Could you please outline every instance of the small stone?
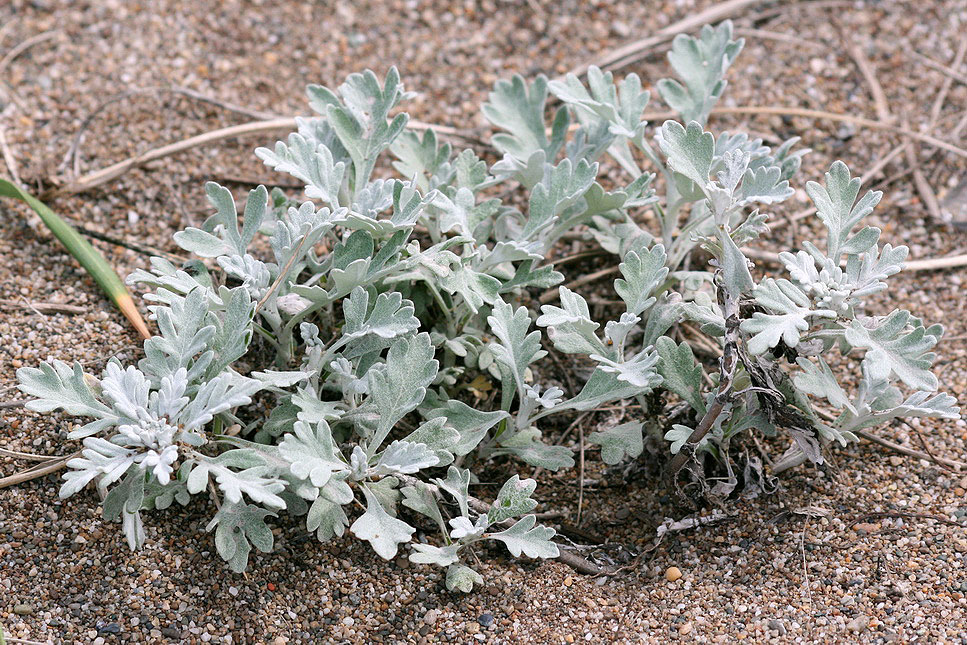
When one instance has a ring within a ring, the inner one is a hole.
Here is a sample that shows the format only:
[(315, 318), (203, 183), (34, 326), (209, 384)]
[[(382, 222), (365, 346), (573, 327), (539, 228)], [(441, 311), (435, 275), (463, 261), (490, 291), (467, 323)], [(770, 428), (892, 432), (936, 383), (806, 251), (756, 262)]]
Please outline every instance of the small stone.
[(627, 519), (630, 515), (630, 510), (626, 507), (618, 510), (615, 515), (616, 519), (623, 520)]
[(281, 636), (277, 636), (273, 641), (273, 645), (286, 645), (288, 641), (287, 637)]
[(565, 587), (570, 587), (573, 583), (573, 579), (570, 575), (564, 579), (563, 583)]
[(182, 632), (179, 628), (175, 627), (168, 626), (160, 629), (162, 635), (168, 638), (175, 639), (182, 639)]
[(239, 592), (239, 591), (236, 587), (232, 586), (230, 586), (228, 590), (229, 594), (233, 596), (237, 596)]
[(353, 617), (349, 616), (343, 619), (342, 622), (345, 626), (353, 626), (355, 621)]
[(869, 618), (865, 615), (859, 615), (847, 624), (847, 628), (852, 632), (859, 633), (865, 631), (869, 623)]
[(121, 632), (120, 624), (113, 622), (98, 626), (98, 632), (102, 634), (117, 634)]
[(857, 523), (853, 528), (857, 533), (862, 534), (870, 534), (874, 533), (878, 531), (880, 527), (879, 525), (871, 523)]
[(16, 604), (13, 610), (15, 614), (22, 616), (29, 615), (33, 612), (33, 607), (28, 604)]
[(682, 635), (686, 635), (690, 633), (692, 629), (692, 622), (686, 622), (680, 626), (678, 631)]
[(484, 627), (488, 627), (494, 623), (494, 616), (489, 613), (484, 613), (479, 616), (477, 620), (480, 625)]
[(665, 578), (670, 582), (676, 581), (682, 577), (682, 573), (678, 567), (672, 566), (667, 569), (665, 573)]
[(889, 461), (892, 466), (897, 467), (901, 466), (903, 463), (903, 458), (895, 455), (889, 457)]
[(427, 625), (433, 625), (437, 621), (439, 613), (437, 609), (432, 609), (427, 611), (423, 618), (424, 623)]

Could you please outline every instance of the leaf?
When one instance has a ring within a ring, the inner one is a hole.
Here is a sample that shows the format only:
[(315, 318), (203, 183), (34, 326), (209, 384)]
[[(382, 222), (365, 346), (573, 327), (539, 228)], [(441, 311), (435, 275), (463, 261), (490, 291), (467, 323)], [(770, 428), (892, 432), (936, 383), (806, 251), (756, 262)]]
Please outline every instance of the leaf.
[(452, 496), (459, 506), (463, 517), (469, 514), (468, 500), (469, 496), (468, 492), (471, 475), (470, 471), (466, 469), (459, 469), (453, 466), (449, 466), (447, 473), (447, 477), (443, 479), (436, 478), (432, 480), (439, 488)]
[(415, 530), (406, 523), (391, 516), (387, 513), (373, 492), (367, 487), (363, 485), (363, 491), (366, 497), (367, 511), (353, 523), (349, 530), (358, 538), (368, 541), (379, 556), (386, 560), (392, 560), (397, 554), (399, 544), (409, 542)]
[(530, 512), (537, 506), (537, 502), (531, 498), (537, 486), (536, 480), (530, 479), (521, 480), (519, 475), (514, 475), (501, 488), (487, 515), (488, 524), (498, 523), (510, 518), (519, 516)]
[(369, 369), (370, 398), (379, 415), (379, 421), (375, 435), (368, 444), (367, 451), (368, 457), (374, 455), (392, 428), (403, 416), (416, 408), (422, 401), (426, 393), (426, 389), (436, 377), (439, 365), (433, 357), (434, 351), (428, 334), (421, 333), (414, 336), (397, 339), (388, 351), (385, 364)]
[(741, 331), (755, 335), (748, 341), (748, 350), (752, 355), (761, 354), (777, 345), (781, 339), (789, 348), (794, 348), (800, 343), (800, 333), (809, 330), (809, 317), (836, 318), (835, 312), (827, 310), (811, 310), (809, 300), (802, 291), (788, 280), (767, 278), (754, 288), (753, 292), (756, 302), (772, 313), (755, 312), (752, 318), (744, 320), (741, 324)]
[[(872, 378), (885, 380), (894, 374), (910, 387), (920, 390), (932, 391), (938, 388), (938, 378), (929, 371), (936, 354), (929, 351), (938, 341), (943, 332), (942, 326), (934, 325), (928, 328), (904, 310), (897, 310), (868, 328), (857, 319), (846, 329), (845, 340), (854, 347), (867, 350), (863, 363)], [(913, 328), (908, 330), (908, 324)]]
[(591, 433), (588, 437), (589, 442), (601, 446), (601, 458), (606, 464), (615, 465), (627, 456), (634, 459), (639, 456), (643, 450), (642, 423), (631, 422), (619, 425), (602, 432)]
[(661, 379), (655, 368), (658, 361), (658, 355), (653, 352), (644, 350), (629, 359), (617, 361), (595, 354), (590, 355), (591, 359), (598, 362), (598, 370), (615, 374), (618, 380), (638, 388), (636, 394), (643, 394), (660, 385)]
[(205, 529), (209, 532), (215, 528), (215, 542), (217, 551), (222, 558), (227, 561), (234, 572), (240, 573), (245, 570), (252, 544), (263, 553), (271, 552), (274, 542), (274, 537), (271, 530), (265, 523), (265, 516), (276, 517), (275, 513), (253, 505), (225, 503)]
[(715, 141), (712, 134), (704, 131), (700, 124), (690, 121), (687, 128), (674, 121), (666, 121), (660, 130), (659, 147), (666, 156), (671, 169), (694, 183), (700, 190), (704, 190), (708, 182), (714, 153)]
[(348, 519), (340, 504), (336, 503), (324, 496), (319, 496), (313, 502), (307, 514), (306, 521), (306, 527), (308, 531), (315, 531), (320, 542), (327, 542), (336, 537), (341, 537), (349, 523)]
[(435, 521), (442, 533), (446, 534), (447, 530), (444, 520), (435, 496), (426, 483), (419, 481), (412, 486), (407, 486), (400, 489), (403, 496), (402, 504), (407, 507)]
[(148, 339), (151, 335), (130, 294), (121, 279), (100, 253), (69, 224), (39, 200), (7, 180), (0, 178), (0, 196), (13, 198), (24, 202), (36, 213), (51, 232), (94, 280), (109, 298), (128, 320), (143, 339)]
[(146, 539), (140, 514), (144, 499), (144, 485), (145, 479), (141, 470), (135, 469), (130, 471), (123, 481), (112, 489), (103, 500), (103, 517), (110, 521), (121, 519), (123, 528), (129, 547), (132, 551), (140, 549)]
[(328, 483), (334, 472), (349, 470), (346, 464), (340, 457), (332, 437), (329, 425), (324, 420), (317, 423), (314, 430), (310, 424), (298, 420), (293, 426), (294, 434), (285, 434), (279, 446), (279, 455), (290, 463), (289, 469), (292, 475), (300, 479), (307, 480), (315, 487), (322, 488)]
[(649, 99), (649, 93), (641, 88), (641, 82), (637, 74), (628, 74), (619, 85), (614, 83), (612, 71), (603, 72), (596, 66), (590, 66), (587, 71), (588, 85), (589, 91), (574, 74), (568, 74), (563, 81), (551, 81), (548, 85), (549, 89), (562, 101), (578, 108), (579, 115), (589, 115), (608, 123), (613, 133), (629, 138), (635, 135), (641, 121), (641, 117)]
[(704, 415), (706, 408), (702, 395), (703, 379), (704, 372), (701, 364), (696, 361), (690, 347), (686, 341), (677, 346), (670, 337), (662, 337), (657, 340), (656, 347), (659, 357), (658, 370), (663, 379), (662, 386), (678, 395), (683, 400), (699, 415)]
[[(491, 141), (499, 151), (521, 161), (526, 161), (534, 152), (543, 151), (548, 159), (555, 157), (563, 139), (562, 127), (558, 123), (567, 117), (560, 114), (555, 119), (555, 131), (550, 142), (545, 133), (544, 110), (547, 94), (547, 78), (540, 74), (529, 87), (522, 76), (516, 75), (510, 80), (497, 80), (488, 100), (482, 107), (483, 114), (491, 123), (507, 132), (495, 134)], [(565, 121), (563, 131), (568, 126)]]
[(494, 306), (492, 315), (487, 318), (491, 331), (500, 342), (493, 342), (488, 345), (497, 361), (506, 367), (515, 380), (519, 395), (523, 398), (525, 381), (524, 372), (530, 364), (546, 355), (546, 352), (540, 349), (540, 339), (541, 335), (539, 331), (528, 332), (530, 320), (526, 307), (520, 307), (515, 311), (512, 306), (499, 299)]
[(818, 366), (808, 359), (799, 356), (796, 362), (804, 372), (793, 377), (794, 386), (804, 393), (825, 398), (834, 408), (839, 409), (845, 408), (855, 414), (856, 411), (849, 397), (839, 384), (826, 362), (819, 356), (818, 361)]
[(446, 466), (453, 462), (455, 456), (451, 451), (457, 446), (461, 439), (460, 433), (447, 423), (446, 417), (437, 417), (426, 422), (404, 438), (405, 442), (425, 445), (436, 456), (437, 460), (436, 466)]
[(394, 141), (404, 129), (408, 119), (405, 113), (398, 114), (388, 123), (389, 112), (406, 96), (397, 69), (391, 66), (382, 86), (374, 73), (369, 70), (349, 75), (339, 89), (341, 102), (329, 88), (316, 85), (309, 85), (310, 107), (324, 115), (352, 160), (354, 168), (354, 190), (358, 192), (367, 184), (379, 154)]
[(81, 365), (77, 363), (72, 367), (60, 360), (55, 360), (50, 363), (41, 363), (39, 368), (21, 367), (16, 372), (20, 391), (36, 398), (27, 402), (25, 408), (38, 412), (49, 412), (60, 409), (71, 415), (91, 417), (96, 419), (111, 420), (116, 418), (111, 409), (96, 398), (87, 381)]
[(404, 300), (399, 292), (380, 293), (377, 297), (370, 311), (369, 306), (370, 293), (358, 285), (343, 302), (343, 307), (345, 320), (342, 330), (343, 337), (353, 339), (371, 335), (386, 339), (393, 338), (404, 335), (419, 328), (419, 320), (415, 317), (413, 304), (408, 300)]
[(537, 326), (548, 327), (548, 335), (557, 350), (566, 353), (588, 354), (593, 353), (604, 353), (608, 350), (594, 332), (600, 324), (592, 321), (586, 300), (580, 295), (563, 286), (559, 288), (561, 307), (550, 305), (541, 306), (542, 315), (536, 320)]
[(556, 532), (553, 528), (542, 526), (535, 526), (536, 518), (532, 515), (527, 515), (502, 532), (490, 534), (490, 537), (504, 543), (510, 553), (515, 557), (519, 557), (523, 554), (533, 558), (556, 558), (560, 554), (557, 545), (550, 541)]
[(658, 91), (668, 105), (681, 114), (682, 120), (704, 123), (725, 87), (724, 74), (741, 50), (744, 43), (744, 39), (732, 40), (732, 22), (727, 20), (716, 27), (708, 25), (703, 27), (698, 38), (682, 34), (675, 37), (668, 59), (684, 85), (672, 79), (661, 79), (658, 83)]
[[(213, 476), (228, 502), (234, 504), (241, 504), (243, 493), (256, 503), (273, 508), (285, 508), (285, 502), (278, 494), (285, 489), (285, 483), (271, 476), (273, 469), (264, 465), (264, 461), (253, 451), (248, 449), (237, 449), (223, 453), (217, 457), (200, 459), (189, 475), (188, 482), (188, 491), (194, 495), (206, 488), (209, 476)], [(230, 468), (242, 468), (238, 473)]]
[(447, 419), (447, 424), (457, 430), (460, 436), (459, 442), (447, 449), (459, 457), (467, 454), (477, 447), (489, 429), (502, 420), (510, 416), (507, 412), (500, 410), (488, 412), (479, 411), (456, 399), (449, 399), (442, 406), (432, 409), (425, 413), (426, 418), (430, 420), (441, 417)]
[(573, 467), (574, 460), (570, 450), (563, 446), (553, 446), (545, 444), (541, 439), (541, 434), (538, 429), (533, 427), (518, 432), (511, 437), (500, 441), (500, 448), (495, 451), (494, 455), (505, 454), (512, 454), (529, 464), (553, 471)]
[(479, 585), (484, 583), (483, 577), (478, 573), (472, 569), (460, 563), (454, 563), (448, 567), (445, 584), (448, 590), (452, 591), (456, 589), (465, 593), (471, 592), (475, 584)]
[(397, 157), (398, 161), (393, 162), (393, 166), (403, 177), (416, 178), (419, 189), (424, 193), (451, 179), (454, 171), (449, 161), (452, 149), (449, 143), (438, 144), (436, 134), (432, 128), (427, 128), (423, 133), (422, 140), (416, 132), (404, 131), (390, 146), (391, 152)]
[(394, 474), (413, 474), (423, 469), (437, 465), (440, 460), (428, 446), (422, 443), (396, 440), (389, 444), (380, 457), (376, 465), (370, 469), (370, 477), (382, 477)]
[(841, 161), (835, 161), (825, 175), (825, 187), (813, 181), (807, 183), (806, 190), (817, 209), (818, 215), (826, 226), (828, 233), (827, 249), (826, 254), (837, 263), (842, 249), (849, 241), (849, 234), (859, 221), (870, 214), (883, 195), (878, 191), (869, 191), (856, 203), (861, 182), (860, 178), (851, 178), (849, 168)]
[[(676, 455), (687, 442), (694, 429), (678, 424), (673, 424), (672, 428), (664, 434), (664, 439), (672, 442), (670, 446), (670, 452)], [(707, 435), (700, 440), (695, 448), (696, 452), (702, 451), (707, 449), (709, 442), (709, 438)]]
[(457, 553), (461, 546), (460, 544), (453, 544), (442, 547), (438, 547), (430, 544), (414, 543), (412, 546), (414, 552), (409, 556), (409, 560), (415, 563), (422, 564), (432, 564), (443, 567), (446, 567), (459, 561)]
[(640, 315), (655, 303), (656, 299), (652, 294), (666, 279), (669, 269), (665, 267), (666, 255), (663, 245), (657, 244), (649, 250), (639, 253), (632, 251), (627, 253), (619, 265), (619, 269), (623, 277), (615, 280), (614, 285), (615, 290), (625, 303), (628, 312), (635, 315)]
[(607, 371), (597, 367), (578, 395), (557, 405), (554, 410), (571, 409), (581, 411), (593, 409), (606, 403), (632, 397), (640, 393), (640, 388), (627, 382), (618, 379), (618, 375), (612, 371)]
[(458, 294), (463, 297), (466, 304), (475, 315), (484, 305), (496, 303), (502, 282), (493, 277), (473, 270), (466, 264), (460, 263), (448, 275), (439, 279), (438, 284), (449, 293)]
[(319, 199), (328, 204), (334, 209), (339, 208), (339, 192), (343, 184), (347, 164), (341, 161), (336, 162), (330, 148), (296, 133), (289, 134), (287, 144), (281, 141), (276, 142), (274, 150), (259, 146), (254, 154), (268, 166), (279, 172), (286, 172), (304, 183), (306, 196), (311, 199)]

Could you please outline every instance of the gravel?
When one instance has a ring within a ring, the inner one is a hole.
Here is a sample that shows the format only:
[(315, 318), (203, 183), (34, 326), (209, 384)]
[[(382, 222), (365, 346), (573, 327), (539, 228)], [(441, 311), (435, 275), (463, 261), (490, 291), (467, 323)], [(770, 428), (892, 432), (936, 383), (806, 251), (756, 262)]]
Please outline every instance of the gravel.
[[(402, 560), (387, 564), (350, 538), (319, 546), (294, 519), (279, 518), (274, 553), (253, 555), (248, 575), (230, 574), (204, 529), (213, 509), (201, 498), (188, 507), (146, 514), (147, 547), (129, 553), (118, 526), (102, 521), (96, 492), (58, 500), (56, 475), (0, 491), (0, 622), (7, 637), (54, 642), (538, 642), (795, 640), (799, 641), (962, 642), (967, 631), (967, 540), (963, 529), (967, 500), (965, 476), (863, 443), (832, 454), (828, 465), (789, 472), (778, 494), (736, 502), (728, 520), (670, 536), (637, 566), (612, 579), (589, 580), (557, 562), (514, 561), (497, 551), (480, 550), (484, 586), (470, 595), (446, 592), (442, 572)], [(303, 87), (309, 82), (336, 83), (349, 72), (398, 64), (408, 88), (421, 93), (407, 108), (415, 119), (483, 130), (478, 107), (493, 81), (513, 72), (559, 74), (579, 62), (660, 28), (709, 2), (520, 1), (275, 3), (235, 0), (219, 2), (15, 0), (0, 5), (0, 57), (31, 35), (58, 30), (11, 61), (0, 82), (0, 121), (22, 177), (34, 189), (70, 179), (70, 169), (58, 168), (84, 120), (108, 98), (130, 89), (180, 85), (248, 108), (280, 114), (304, 114)], [(724, 105), (791, 105), (876, 118), (868, 87), (846, 49), (858, 44), (875, 67), (894, 114), (906, 116), (912, 129), (928, 131), (932, 102), (945, 77), (908, 54), (911, 49), (947, 65), (967, 24), (967, 10), (959, 0), (913, 3), (887, 0), (774, 4), (746, 13), (747, 47), (733, 69)], [(0, 298), (81, 305), (88, 313), (41, 315), (22, 307), (0, 313), (0, 399), (15, 400), (14, 369), (54, 357), (100, 368), (110, 356), (136, 361), (140, 345), (124, 321), (26, 210), (4, 201), (0, 210)], [(130, 173), (97, 191), (51, 202), (55, 209), (86, 227), (127, 241), (173, 251), (171, 233), (206, 217), (203, 180), (278, 180), (250, 152), (274, 138), (249, 137), (195, 150)], [(146, 149), (246, 119), (225, 110), (172, 94), (135, 94), (110, 103), (88, 123), (79, 156), (82, 173)], [(682, 517), (649, 473), (625, 483), (592, 458), (587, 465), (583, 529), (610, 539), (595, 554), (638, 553), (652, 544), (654, 528), (666, 516)], [(963, 401), (967, 385), (967, 310), (960, 271), (897, 276), (879, 308), (897, 304), (948, 327), (937, 370), (943, 384)], [(715, 117), (721, 127), (746, 127), (771, 142), (798, 133), (810, 149), (802, 177), (817, 179), (835, 157), (862, 173), (897, 145), (898, 136), (793, 118)], [(899, 156), (872, 179), (886, 192), (875, 218), (886, 242), (910, 244), (914, 259), (964, 251), (967, 236), (930, 220)], [(0, 407), (0, 448), (67, 455), (70, 420)], [(915, 423), (877, 430), (895, 442), (960, 460), (967, 458), (965, 423)], [(921, 168), (941, 199), (967, 176), (965, 159), (920, 149)], [(577, 472), (539, 476), (540, 510), (577, 511)], [(967, 108), (967, 87), (953, 83), (933, 133), (946, 138)], [(122, 275), (148, 262), (140, 252), (96, 241)], [(816, 237), (816, 225), (807, 219), (774, 234), (778, 244)], [(659, 50), (632, 69), (651, 82), (667, 70)], [(802, 190), (780, 214), (795, 213), (807, 204)], [(30, 464), (0, 457), (3, 475)]]

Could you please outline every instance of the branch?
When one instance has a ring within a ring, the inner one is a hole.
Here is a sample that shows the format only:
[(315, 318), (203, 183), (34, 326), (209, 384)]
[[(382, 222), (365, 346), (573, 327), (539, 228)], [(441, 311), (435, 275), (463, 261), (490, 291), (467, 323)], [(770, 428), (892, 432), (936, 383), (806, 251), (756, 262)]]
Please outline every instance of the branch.
[(725, 325), (724, 352), (720, 362), (720, 383), (718, 391), (712, 403), (699, 423), (692, 432), (686, 442), (669, 463), (667, 470), (667, 478), (674, 488), (679, 473), (686, 463), (694, 457), (696, 447), (711, 429), (727, 403), (734, 397), (731, 391), (732, 382), (738, 362), (739, 326), (739, 315), (738, 294), (731, 294), (725, 285), (720, 283), (718, 287), (718, 296), (722, 306)]

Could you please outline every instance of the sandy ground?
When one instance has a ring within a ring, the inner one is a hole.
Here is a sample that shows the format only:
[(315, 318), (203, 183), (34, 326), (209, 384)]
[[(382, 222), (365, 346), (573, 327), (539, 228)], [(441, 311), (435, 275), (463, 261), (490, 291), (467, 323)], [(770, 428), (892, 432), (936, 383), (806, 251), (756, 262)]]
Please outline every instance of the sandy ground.
[[(93, 491), (60, 502), (56, 475), (0, 491), (0, 623), (9, 637), (44, 642), (566, 642), (643, 641), (967, 642), (966, 476), (864, 444), (837, 453), (827, 467), (793, 471), (775, 496), (739, 501), (726, 521), (669, 536), (641, 565), (613, 579), (585, 579), (562, 564), (513, 561), (496, 552), (482, 554), (486, 586), (468, 596), (446, 592), (438, 570), (376, 559), (367, 545), (346, 539), (319, 546), (294, 519), (279, 521), (275, 553), (254, 555), (248, 575), (233, 575), (221, 562), (204, 527), (212, 510), (204, 502), (147, 516), (148, 547), (129, 553), (117, 526), (104, 523)], [(167, 142), (247, 119), (235, 113), (169, 93), (123, 93), (177, 84), (255, 110), (286, 115), (304, 113), (303, 88), (309, 82), (336, 84), (349, 72), (397, 64), (416, 99), (407, 107), (413, 118), (465, 128), (485, 128), (478, 106), (494, 80), (514, 72), (555, 74), (659, 28), (710, 2), (508, 1), (427, 2), (95, 1), (16, 0), (0, 4), (0, 59), (32, 35), (55, 31), (0, 68), (0, 119), (22, 180), (37, 189)], [(961, 0), (764, 3), (735, 17), (748, 42), (731, 74), (725, 105), (786, 105), (877, 118), (869, 86), (848, 49), (857, 46), (869, 59), (897, 121), (956, 143), (951, 133), (967, 109), (966, 67), (945, 74), (923, 58), (948, 66), (967, 27), (967, 5)], [(0, 308), (0, 401), (15, 401), (14, 369), (50, 358), (79, 360), (98, 369), (110, 357), (137, 358), (138, 340), (93, 284), (19, 205), (0, 204), (0, 299), (78, 304), (88, 313), (40, 315), (27, 308)], [(271, 137), (247, 137), (168, 158), (88, 193), (51, 202), (54, 208), (88, 229), (139, 245), (172, 250), (171, 233), (205, 216), (204, 179), (277, 181), (250, 153)], [(634, 553), (651, 545), (656, 522), (676, 513), (655, 478), (644, 474), (629, 483), (602, 471), (591, 462), (582, 528)], [(796, 117), (715, 117), (715, 128), (744, 127), (772, 141), (799, 133), (811, 149), (801, 178), (817, 179), (835, 157), (864, 174), (904, 140), (895, 134)], [(948, 327), (937, 369), (943, 385), (967, 401), (967, 312), (959, 270), (895, 277), (890, 299)], [(875, 218), (888, 242), (910, 244), (914, 259), (965, 251), (966, 234), (931, 219), (910, 177), (908, 157), (900, 153), (869, 180), (886, 192)], [(65, 438), (69, 419), (38, 416), (10, 406), (0, 408), (0, 448), (62, 455), (74, 449)], [(884, 437), (921, 450), (918, 430), (934, 454), (967, 460), (967, 431), (963, 422), (879, 429)], [(916, 166), (941, 198), (965, 177), (966, 159), (919, 145), (912, 148)], [(577, 473), (540, 477), (541, 511), (563, 511), (575, 522)], [(96, 241), (123, 275), (148, 263), (144, 253)], [(632, 68), (650, 84), (666, 72), (663, 46)], [(779, 245), (811, 237), (815, 227), (807, 220), (774, 235)], [(85, 119), (112, 98), (86, 125), (76, 167), (61, 165)], [(0, 457), (4, 476), (29, 464)], [(781, 214), (802, 210), (806, 195), (801, 191)], [(950, 89), (932, 120), (935, 97), (946, 82)], [(671, 565), (684, 573), (675, 583), (664, 578)]]

